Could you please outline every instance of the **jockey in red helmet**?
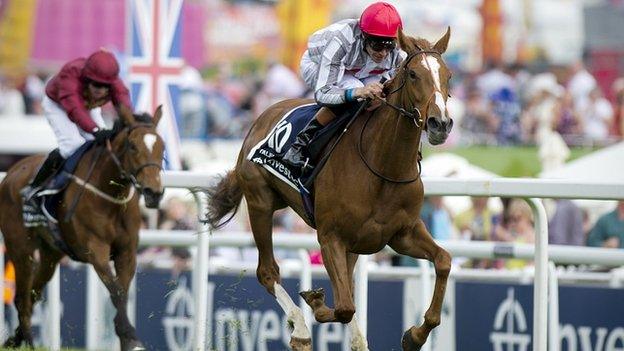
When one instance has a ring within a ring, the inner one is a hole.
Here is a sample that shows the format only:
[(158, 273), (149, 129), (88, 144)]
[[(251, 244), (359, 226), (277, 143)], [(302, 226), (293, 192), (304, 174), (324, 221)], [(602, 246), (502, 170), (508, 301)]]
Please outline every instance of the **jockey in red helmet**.
[(132, 109), (129, 92), (119, 77), (119, 66), (113, 54), (107, 51), (100, 49), (86, 58), (77, 58), (65, 64), (61, 69), (46, 85), (46, 93), (42, 102), (44, 113), (56, 136), (59, 147), (50, 153), (32, 181), (22, 192), (27, 200), (31, 198), (44, 182), (49, 178), (68, 156), (75, 152), (86, 140), (95, 140), (100, 143), (112, 136), (112, 130), (105, 129), (105, 125), (101, 112), (101, 106), (110, 101), (116, 106), (123, 105)]
[(296, 167), (307, 166), (307, 159), (302, 152), (314, 135), (338, 115), (344, 113), (345, 107), (340, 105), (364, 99), (383, 98), (383, 86), (380, 82), (381, 78), (389, 79), (395, 74), (394, 70), (407, 55), (395, 45), (398, 32), (402, 27), (401, 17), (394, 6), (385, 2), (376, 2), (366, 8), (359, 19), (342, 20), (316, 32), (309, 38), (308, 47), (301, 60), (300, 69), (304, 81), (313, 92), (317, 103), (327, 107), (320, 109), (316, 116), (298, 135), (296, 140), (283, 157), (284, 161)]

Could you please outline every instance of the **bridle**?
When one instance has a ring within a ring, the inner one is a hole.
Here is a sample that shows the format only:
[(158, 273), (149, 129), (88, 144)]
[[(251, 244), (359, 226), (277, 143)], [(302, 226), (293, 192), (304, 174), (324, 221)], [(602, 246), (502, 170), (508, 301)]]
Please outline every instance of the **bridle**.
[(137, 123), (127, 127), (127, 135), (124, 141), (124, 144), (119, 156), (113, 152), (111, 144), (109, 140), (107, 140), (106, 147), (110, 157), (116, 165), (120, 173), (121, 178), (125, 180), (129, 180), (137, 190), (143, 189), (137, 179), (139, 174), (144, 168), (151, 167), (156, 167), (160, 170), (162, 170), (162, 165), (155, 162), (147, 162), (140, 165), (139, 166), (128, 171), (124, 168), (120, 160), (123, 155), (130, 150), (130, 143), (128, 140), (131, 132), (139, 128), (154, 128), (154, 125), (150, 123)]
[[(420, 164), (421, 158), (420, 145), (418, 151), (417, 170), (417, 174), (412, 177), (404, 179), (396, 179), (385, 176), (371, 166), (364, 156), (362, 149), (362, 142), (365, 129), (373, 114), (371, 113), (363, 125), (360, 133), (358, 145), (358, 150), (360, 157), (370, 171), (378, 177), (389, 182), (403, 184), (413, 182), (420, 178), (421, 172), (421, 166)], [(411, 107), (411, 111), (409, 111), (404, 107), (393, 104), (387, 101), (387, 98), (381, 100), (385, 105), (397, 111), (400, 116), (413, 120), (415, 126), (420, 130), (423, 126), (424, 121), (422, 115), (418, 107), (414, 106)], [(432, 54), (440, 56), (439, 52), (431, 50), (425, 50), (419, 49), (419, 50), (408, 55), (401, 68), (402, 74), (402, 80), (399, 86), (388, 93), (386, 97), (398, 92), (403, 89), (408, 78), (408, 66), (412, 59), (419, 55), (425, 55)], [(438, 90), (436, 86), (431, 95), (427, 100), (427, 104)], [(429, 63), (427, 61), (427, 65), (430, 71)]]

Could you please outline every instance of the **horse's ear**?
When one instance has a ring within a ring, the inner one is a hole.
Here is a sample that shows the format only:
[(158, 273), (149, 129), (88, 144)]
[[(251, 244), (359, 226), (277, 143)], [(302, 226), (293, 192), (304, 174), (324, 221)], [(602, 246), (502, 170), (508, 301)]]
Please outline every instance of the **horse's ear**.
[(417, 48), (410, 37), (404, 34), (401, 28), (399, 28), (398, 33), (398, 40), (400, 48), (408, 54), (416, 51), (418, 49)]
[(154, 113), (153, 117), (152, 118), (152, 123), (157, 126), (162, 116), (162, 105), (159, 105)]
[(120, 119), (123, 121), (124, 125), (130, 126), (131, 125), (135, 123), (135, 119), (132, 110), (128, 107), (122, 104), (120, 104), (117, 108), (117, 112)]
[(450, 37), (450, 25), (442, 38), (438, 40), (434, 46), (434, 50), (442, 55), (447, 49)]

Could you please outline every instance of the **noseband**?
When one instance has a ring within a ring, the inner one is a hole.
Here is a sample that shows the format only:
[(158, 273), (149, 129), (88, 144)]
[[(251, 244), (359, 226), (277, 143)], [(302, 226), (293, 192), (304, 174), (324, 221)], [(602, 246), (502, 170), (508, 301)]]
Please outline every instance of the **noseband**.
[(154, 125), (150, 123), (138, 123), (128, 127), (127, 137), (124, 141), (124, 145), (119, 157), (113, 152), (112, 147), (109, 140), (107, 143), (107, 150), (113, 161), (116, 165), (120, 173), (122, 179), (127, 179), (132, 183), (134, 187), (140, 190), (142, 187), (137, 179), (138, 175), (144, 168), (149, 167), (156, 167), (160, 170), (162, 170), (162, 165), (154, 162), (147, 162), (140, 165), (134, 169), (128, 171), (124, 169), (119, 158), (129, 151), (130, 145), (128, 139), (130, 135), (135, 129), (142, 128), (154, 128)]

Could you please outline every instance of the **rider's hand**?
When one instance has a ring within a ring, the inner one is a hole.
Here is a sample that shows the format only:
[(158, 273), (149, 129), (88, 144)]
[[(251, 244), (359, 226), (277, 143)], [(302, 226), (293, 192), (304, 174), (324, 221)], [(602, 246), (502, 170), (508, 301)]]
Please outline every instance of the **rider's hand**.
[(380, 99), (384, 97), (383, 91), (384, 85), (378, 82), (373, 82), (363, 87), (355, 89), (353, 96), (358, 99), (370, 99), (368, 100)]
[(107, 140), (111, 139), (114, 133), (114, 131), (109, 129), (101, 129), (94, 132), (93, 135), (95, 138), (95, 143), (98, 144), (103, 144)]

